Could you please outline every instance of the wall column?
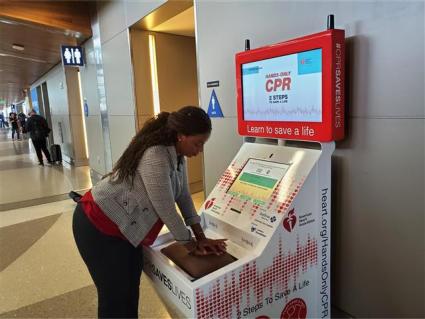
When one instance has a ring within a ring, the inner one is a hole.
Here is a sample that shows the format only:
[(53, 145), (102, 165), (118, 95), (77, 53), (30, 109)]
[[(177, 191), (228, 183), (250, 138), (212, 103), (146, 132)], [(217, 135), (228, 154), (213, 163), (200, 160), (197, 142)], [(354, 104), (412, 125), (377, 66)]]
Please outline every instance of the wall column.
[(78, 76), (78, 68), (65, 68), (65, 74), (68, 100), (69, 114), (70, 127), (73, 152), (73, 158), (71, 158), (71, 162), (76, 166), (83, 166), (88, 165), (88, 156), (87, 152), (85, 132), (81, 102), (81, 95)]

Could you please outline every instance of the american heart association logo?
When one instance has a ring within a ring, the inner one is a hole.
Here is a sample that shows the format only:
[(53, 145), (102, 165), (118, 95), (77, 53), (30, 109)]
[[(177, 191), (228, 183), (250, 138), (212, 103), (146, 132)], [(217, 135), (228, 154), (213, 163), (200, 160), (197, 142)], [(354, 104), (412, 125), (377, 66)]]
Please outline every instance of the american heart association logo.
[(206, 201), (205, 205), (205, 209), (209, 209), (210, 208), (214, 205), (215, 198), (213, 198), (211, 199), (207, 201)]
[(297, 298), (290, 301), (290, 302), (286, 304), (281, 314), (280, 318), (283, 319), (305, 319), (307, 316), (307, 306), (304, 300), (300, 298)]
[(289, 211), (288, 215), (283, 221), (283, 227), (289, 232), (291, 232), (294, 228), (296, 224), (297, 218), (295, 214), (295, 210), (293, 209)]

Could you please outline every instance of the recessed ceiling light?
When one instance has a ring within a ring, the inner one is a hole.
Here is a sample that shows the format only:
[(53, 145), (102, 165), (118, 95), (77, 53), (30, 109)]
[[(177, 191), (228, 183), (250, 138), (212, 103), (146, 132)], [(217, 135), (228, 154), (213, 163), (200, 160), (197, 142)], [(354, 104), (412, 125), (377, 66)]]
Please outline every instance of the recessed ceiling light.
[(12, 48), (19, 51), (23, 51), (24, 50), (24, 46), (19, 44), (14, 44), (13, 43)]

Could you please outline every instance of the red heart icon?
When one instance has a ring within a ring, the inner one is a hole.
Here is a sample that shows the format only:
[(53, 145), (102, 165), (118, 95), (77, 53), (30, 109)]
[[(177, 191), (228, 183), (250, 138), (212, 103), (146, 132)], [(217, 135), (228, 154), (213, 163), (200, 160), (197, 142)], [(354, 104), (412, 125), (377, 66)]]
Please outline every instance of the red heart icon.
[(294, 209), (293, 209), (288, 212), (288, 216), (283, 220), (283, 227), (289, 232), (290, 232), (294, 229), (297, 219)]
[(205, 209), (208, 209), (212, 207), (214, 203), (215, 199), (216, 198), (213, 198), (209, 200), (205, 203)]
[(287, 304), (286, 305), (281, 314), (281, 319), (305, 319), (307, 316), (307, 306), (303, 299), (297, 298), (292, 300)]

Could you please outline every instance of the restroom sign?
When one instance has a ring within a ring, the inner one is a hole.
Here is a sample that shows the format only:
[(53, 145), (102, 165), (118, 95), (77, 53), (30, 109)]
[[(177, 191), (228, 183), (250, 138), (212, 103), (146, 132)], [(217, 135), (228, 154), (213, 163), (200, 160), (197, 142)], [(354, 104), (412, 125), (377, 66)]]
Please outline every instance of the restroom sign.
[(65, 66), (84, 66), (83, 48), (80, 46), (61, 46), (61, 50), (62, 64)]

